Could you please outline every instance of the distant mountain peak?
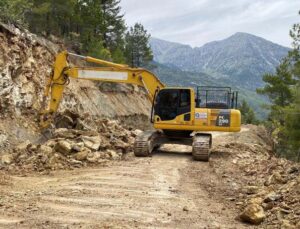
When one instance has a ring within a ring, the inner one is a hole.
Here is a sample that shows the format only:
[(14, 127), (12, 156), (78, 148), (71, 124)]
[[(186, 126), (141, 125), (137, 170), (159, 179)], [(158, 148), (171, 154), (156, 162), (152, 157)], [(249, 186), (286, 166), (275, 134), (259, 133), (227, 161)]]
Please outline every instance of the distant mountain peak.
[(243, 32), (237, 32), (231, 36), (241, 36), (239, 37), (246, 36), (258, 37), (254, 35), (249, 33)]
[(274, 72), (276, 66), (280, 63), (281, 59), (287, 55), (289, 49), (252, 34), (242, 32), (238, 32), (225, 39), (208, 43), (198, 48), (193, 48), (187, 45), (155, 39), (151, 39), (151, 46), (154, 54), (154, 58), (157, 62), (178, 68), (183, 71), (196, 72), (203, 72), (209, 75), (220, 78), (229, 78), (235, 81), (238, 85), (242, 85), (250, 89), (254, 89), (263, 85), (262, 76), (265, 73), (269, 72)]

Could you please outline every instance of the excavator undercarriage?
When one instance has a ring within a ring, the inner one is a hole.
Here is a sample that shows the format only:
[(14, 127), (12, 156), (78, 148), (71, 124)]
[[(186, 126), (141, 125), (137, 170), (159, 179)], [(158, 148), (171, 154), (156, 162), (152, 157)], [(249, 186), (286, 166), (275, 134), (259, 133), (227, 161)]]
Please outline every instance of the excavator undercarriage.
[(166, 135), (163, 131), (157, 130), (152, 131), (146, 131), (137, 136), (135, 141), (134, 148), (134, 152), (135, 156), (140, 157), (145, 157), (150, 156), (153, 151), (159, 147), (164, 144), (175, 144), (192, 146), (192, 155), (194, 160), (199, 161), (208, 161), (210, 156), (210, 150), (212, 143), (212, 138), (211, 134), (199, 133), (193, 133), (190, 137), (182, 138), (182, 137)]

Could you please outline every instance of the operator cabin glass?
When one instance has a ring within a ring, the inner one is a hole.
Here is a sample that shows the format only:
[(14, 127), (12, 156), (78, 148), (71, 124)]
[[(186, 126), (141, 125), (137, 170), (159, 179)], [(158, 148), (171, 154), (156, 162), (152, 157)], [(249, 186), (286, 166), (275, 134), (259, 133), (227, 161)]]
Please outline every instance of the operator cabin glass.
[(162, 121), (166, 121), (175, 119), (176, 117), (177, 116), (186, 113), (190, 112), (190, 105), (191, 103), (190, 98), (191, 100), (190, 90), (186, 89), (162, 89), (158, 94), (156, 99), (155, 108), (155, 115), (158, 115)]

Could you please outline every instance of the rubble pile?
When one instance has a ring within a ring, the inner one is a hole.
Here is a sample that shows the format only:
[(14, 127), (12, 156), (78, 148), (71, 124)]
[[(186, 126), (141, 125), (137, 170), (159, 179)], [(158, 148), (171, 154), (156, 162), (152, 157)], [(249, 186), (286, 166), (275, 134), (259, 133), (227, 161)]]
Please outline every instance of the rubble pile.
[(225, 180), (232, 187), (232, 191), (230, 201), (234, 201), (237, 206), (241, 209), (241, 213), (239, 217), (242, 221), (253, 224), (261, 224), (271, 228), (300, 228), (300, 168), (299, 164), (281, 158), (277, 158), (272, 152), (271, 142), (268, 138), (268, 135), (263, 127), (252, 126), (250, 124), (246, 129), (237, 135), (234, 134), (224, 138), (222, 143), (212, 150), (215, 157), (226, 157), (226, 161), (222, 158), (213, 164), (214, 168)]
[[(34, 144), (28, 141), (21, 144), (16, 147), (10, 152), (5, 153), (1, 158), (0, 164), (3, 169), (15, 173), (26, 171), (36, 171), (41, 172), (49, 170), (68, 169), (82, 167), (95, 164), (104, 163), (110, 160), (120, 160), (126, 154), (133, 151), (133, 144), (135, 136), (140, 131), (136, 130), (134, 131), (123, 128), (118, 121), (113, 121), (104, 119), (95, 121), (94, 130), (88, 128), (86, 124), (82, 121), (80, 126), (78, 122), (75, 122), (76, 129), (58, 128), (53, 130), (51, 138), (41, 144)], [(63, 119), (73, 123), (73, 119), (65, 115)], [(60, 125), (62, 125), (62, 119), (60, 119)]]

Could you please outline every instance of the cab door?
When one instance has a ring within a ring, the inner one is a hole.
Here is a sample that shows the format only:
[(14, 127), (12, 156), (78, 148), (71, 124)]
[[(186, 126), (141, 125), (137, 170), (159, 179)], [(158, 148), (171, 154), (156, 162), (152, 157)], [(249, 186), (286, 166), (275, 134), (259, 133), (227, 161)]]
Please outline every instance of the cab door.
[(191, 89), (179, 89), (164, 89), (160, 91), (157, 96), (154, 105), (154, 123), (178, 125), (181, 124), (187, 124), (185, 125), (191, 124), (192, 116), (191, 112), (192, 102)]

